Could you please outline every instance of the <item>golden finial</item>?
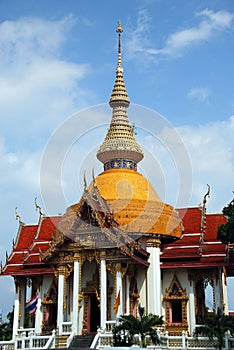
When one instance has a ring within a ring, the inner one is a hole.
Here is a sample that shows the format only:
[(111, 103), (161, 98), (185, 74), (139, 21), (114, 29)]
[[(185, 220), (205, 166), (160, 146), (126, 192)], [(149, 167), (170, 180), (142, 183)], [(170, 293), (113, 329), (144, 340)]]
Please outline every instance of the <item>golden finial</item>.
[(132, 128), (129, 122), (127, 112), (130, 102), (124, 81), (123, 74), (124, 68), (123, 70), (121, 59), (121, 34), (123, 30), (119, 21), (116, 31), (118, 34), (118, 61), (116, 69), (116, 76), (114, 85), (109, 102), (110, 107), (114, 109), (113, 110), (111, 122), (105, 138), (97, 153), (97, 157), (104, 165), (104, 169), (108, 169), (114, 167), (122, 167), (126, 166), (126, 163), (118, 160), (126, 160), (130, 169), (137, 170), (137, 164), (144, 156), (143, 152), (136, 140), (134, 134), (134, 128)]
[(120, 23), (120, 21), (118, 21), (118, 26), (116, 30), (117, 33), (122, 33), (123, 31), (122, 27)]
[(118, 67), (121, 67), (121, 34), (123, 31), (122, 27), (120, 23), (121, 22), (118, 22), (118, 26), (116, 30), (116, 31), (118, 34)]

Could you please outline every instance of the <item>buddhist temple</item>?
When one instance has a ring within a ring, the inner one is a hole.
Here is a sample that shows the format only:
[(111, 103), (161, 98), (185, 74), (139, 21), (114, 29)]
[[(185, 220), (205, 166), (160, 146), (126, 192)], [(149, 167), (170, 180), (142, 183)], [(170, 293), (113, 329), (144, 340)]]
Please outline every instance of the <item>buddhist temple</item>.
[[(183, 331), (191, 334), (207, 312), (206, 291), (207, 286), (212, 290), (210, 310), (214, 311), (220, 308), (227, 314), (228, 306), (226, 277), (234, 276), (234, 261), (227, 248), (217, 237), (217, 227), (227, 221), (222, 214), (210, 214), (206, 212), (206, 194), (200, 207), (174, 208), (160, 199), (156, 191), (145, 177), (137, 169), (138, 163), (143, 159), (144, 155), (128, 118), (128, 109), (130, 102), (124, 80), (121, 51), (121, 40), (122, 28), (119, 23), (117, 28), (118, 44), (118, 51), (114, 85), (109, 102), (112, 115), (107, 133), (97, 152), (97, 158), (103, 165), (103, 172), (97, 175), (93, 174), (92, 181), (88, 184), (85, 177), (83, 194), (76, 203), (68, 207), (64, 215), (46, 216), (40, 208), (39, 222), (34, 225), (28, 225), (19, 220), (19, 228), (10, 253), (6, 255), (6, 260), (1, 269), (1, 276), (13, 276), (15, 283), (15, 293), (13, 339), (25, 323), (26, 312), (31, 313), (30, 326), (38, 335), (49, 334), (55, 329), (62, 336), (95, 334), (99, 328), (105, 330), (108, 322), (116, 320), (120, 315), (127, 314), (137, 315), (137, 307), (139, 303), (145, 307), (146, 311), (164, 317), (164, 330), (173, 335), (181, 335)], [(31, 295), (30, 304), (27, 298), (29, 290)]]

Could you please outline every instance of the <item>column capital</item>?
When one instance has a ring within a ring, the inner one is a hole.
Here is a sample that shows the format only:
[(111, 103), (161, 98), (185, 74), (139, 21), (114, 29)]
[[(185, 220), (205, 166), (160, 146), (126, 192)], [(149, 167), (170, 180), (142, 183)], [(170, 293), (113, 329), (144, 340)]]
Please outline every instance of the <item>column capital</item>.
[(147, 245), (148, 247), (157, 248), (161, 248), (161, 239), (160, 235), (154, 235), (154, 236), (147, 239)]
[(100, 251), (100, 259), (102, 260), (106, 260), (106, 251)]
[(117, 263), (116, 262), (115, 267), (116, 272), (121, 272), (122, 268), (122, 267), (121, 263)]
[(79, 262), (80, 263), (81, 258), (79, 253), (74, 253), (74, 258), (73, 256), (74, 262)]
[(72, 265), (68, 264), (69, 265), (63, 265), (59, 266), (55, 272), (54, 273), (55, 276), (58, 280), (59, 275), (65, 276), (63, 277), (66, 279), (67, 279), (72, 271), (73, 271), (74, 267)]

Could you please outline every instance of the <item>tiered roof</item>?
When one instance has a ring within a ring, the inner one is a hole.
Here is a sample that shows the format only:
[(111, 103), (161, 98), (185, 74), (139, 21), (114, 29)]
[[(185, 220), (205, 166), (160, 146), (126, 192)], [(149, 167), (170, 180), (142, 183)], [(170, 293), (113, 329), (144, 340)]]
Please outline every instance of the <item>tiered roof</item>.
[(45, 251), (49, 246), (51, 240), (52, 234), (61, 219), (61, 216), (47, 217), (40, 215), (38, 224), (34, 225), (27, 225), (22, 222), (20, 222), (16, 240), (17, 241), (13, 242), (12, 250), (9, 256), (6, 253), (6, 261), (5, 265), (1, 270), (1, 275), (10, 275), (14, 276), (19, 275), (30, 275), (43, 273), (44, 274), (51, 273), (51, 268), (45, 265), (40, 259), (40, 255), (39, 251)]
[[(234, 273), (232, 257), (229, 257), (229, 263), (227, 257), (226, 246), (221, 241), (217, 239), (217, 231), (219, 225), (226, 223), (226, 220), (223, 214), (206, 214), (206, 224), (204, 232), (201, 228), (202, 216), (202, 210), (198, 207), (190, 208), (178, 209), (178, 212), (183, 222), (184, 228), (184, 232), (180, 239), (172, 243), (163, 245), (161, 259), (162, 264), (161, 269), (173, 268), (173, 269), (185, 267), (186, 268), (208, 268), (218, 266), (223, 266), (227, 268), (230, 275)], [(231, 244), (231, 249), (234, 247)]]
[[(226, 268), (228, 276), (234, 276), (234, 261), (231, 255), (227, 261), (226, 246), (216, 239), (218, 226), (226, 222), (225, 217), (221, 214), (206, 214), (206, 227), (204, 236), (202, 238), (201, 225), (202, 213), (199, 207), (193, 208), (178, 209), (178, 213), (184, 225), (184, 232), (180, 239), (170, 243), (162, 245), (161, 264), (161, 269), (166, 269), (171, 268), (175, 269), (182, 268), (212, 268), (220, 266)], [(53, 235), (62, 223), (62, 216), (49, 217), (41, 216), (37, 225), (28, 225), (20, 223), (16, 240), (13, 245), (10, 255), (6, 255), (6, 262), (1, 272), (2, 275), (10, 275), (14, 276), (21, 275), (32, 275), (53, 273), (51, 268), (47, 263), (47, 259), (40, 259), (52, 246)], [(84, 208), (84, 197), (91, 207), (95, 196), (98, 194), (96, 189), (92, 187), (92, 193), (85, 192), (84, 196), (82, 197), (80, 209)], [(110, 209), (105, 207), (106, 215), (105, 223), (112, 221), (112, 228), (118, 229), (108, 209)], [(80, 218), (78, 214), (77, 220), (73, 225), (73, 229), (77, 227), (78, 235)], [(94, 201), (96, 210), (100, 212), (100, 206)], [(132, 258), (137, 261), (137, 250)], [(234, 244), (229, 248), (234, 249)], [(108, 229), (108, 227), (104, 227), (100, 229)], [(101, 206), (105, 205), (102, 200)], [(66, 213), (63, 219), (65, 220)]]

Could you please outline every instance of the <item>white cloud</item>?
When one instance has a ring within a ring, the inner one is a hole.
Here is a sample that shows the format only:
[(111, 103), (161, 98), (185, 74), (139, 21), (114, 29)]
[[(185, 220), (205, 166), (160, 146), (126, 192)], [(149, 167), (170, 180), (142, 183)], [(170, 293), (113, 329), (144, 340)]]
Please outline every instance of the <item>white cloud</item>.
[(196, 26), (190, 28), (175, 32), (169, 36), (164, 47), (158, 52), (165, 55), (171, 55), (173, 56), (181, 53), (184, 49), (189, 47), (209, 40), (216, 32), (221, 31), (228, 29), (232, 26), (234, 18), (234, 14), (223, 10), (215, 12), (207, 9), (197, 14), (197, 15), (205, 18)]
[(32, 60), (40, 58), (47, 58), (55, 55), (59, 55), (62, 43), (65, 41), (66, 36), (66, 32), (68, 32), (74, 22), (74, 18), (72, 16), (68, 16), (59, 21), (48, 21), (37, 18), (21, 18), (16, 21), (4, 21), (0, 26), (0, 56), (2, 64), (13, 66), (18, 65), (22, 66), (22, 64), (28, 65)]
[(158, 58), (169, 57), (175, 57), (182, 56), (185, 50), (190, 47), (209, 41), (216, 33), (231, 29), (233, 25), (234, 18), (234, 14), (224, 10), (221, 10), (216, 12), (206, 9), (196, 14), (197, 17), (204, 18), (195, 26), (179, 30), (169, 35), (165, 42), (164, 46), (161, 48), (155, 48), (153, 42), (147, 38), (150, 27), (151, 19), (147, 11), (148, 10), (141, 10), (138, 15), (137, 27), (130, 34), (127, 46), (128, 48), (127, 54), (129, 58), (137, 57), (145, 61), (154, 60)]
[(20, 143), (21, 147), (28, 143), (33, 147), (40, 139), (45, 142), (43, 137), (47, 138), (57, 124), (76, 110), (90, 103), (94, 96), (92, 92), (82, 88), (80, 81), (90, 73), (91, 67), (84, 63), (77, 64), (61, 60), (60, 55), (69, 32), (75, 20), (71, 15), (59, 21), (50, 21), (34, 18), (23, 18), (16, 21), (6, 21), (0, 24), (0, 102), (1, 108), (0, 117), (2, 125), (1, 133), (5, 134), (7, 147), (11, 147)]
[(204, 87), (202, 88), (192, 88), (187, 94), (187, 98), (192, 99), (190, 100), (195, 100), (201, 103), (208, 102), (209, 102), (210, 90), (208, 88), (204, 88)]
[(206, 184), (208, 183), (211, 187), (211, 197), (208, 204), (208, 210), (215, 211), (220, 211), (229, 201), (232, 197), (234, 170), (234, 141), (233, 137), (234, 129), (234, 116), (232, 116), (226, 121), (219, 121), (195, 127), (189, 126), (180, 127), (179, 131), (188, 151), (191, 156), (193, 172), (193, 183), (194, 183), (192, 200), (193, 206), (201, 202), (201, 194), (206, 191)]

